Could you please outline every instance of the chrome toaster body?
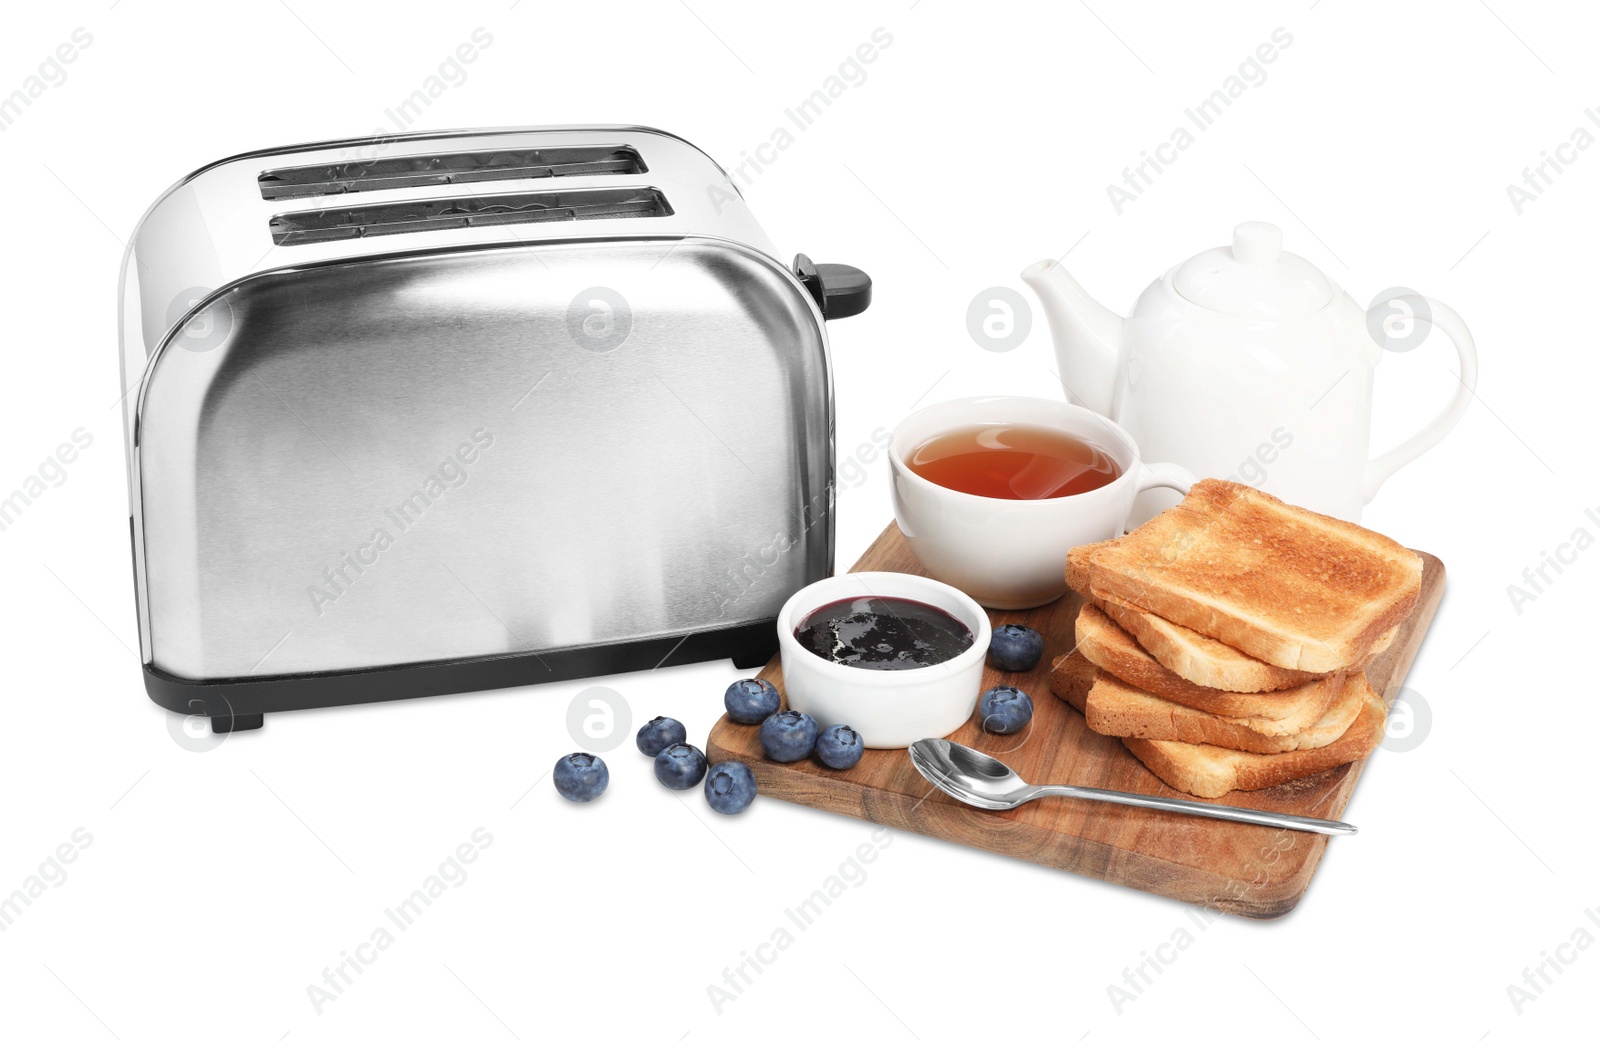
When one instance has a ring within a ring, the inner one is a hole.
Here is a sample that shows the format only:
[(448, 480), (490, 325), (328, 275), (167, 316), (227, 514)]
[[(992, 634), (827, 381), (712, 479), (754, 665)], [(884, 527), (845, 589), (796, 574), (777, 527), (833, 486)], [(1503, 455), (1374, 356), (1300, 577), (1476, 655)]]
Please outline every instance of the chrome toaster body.
[(748, 667), (772, 654), (776, 611), (794, 590), (832, 570), (833, 411), (825, 318), (859, 312), (871, 294), (865, 275), (840, 265), (782, 264), (724, 172), (691, 144), (655, 130), (595, 127), (435, 134), (322, 144), (235, 157), (192, 174), (153, 205), (133, 238), (123, 272), (122, 346), (131, 523), (141, 644), (149, 696), (171, 710), (210, 715), (218, 730), (257, 726), (262, 712), (506, 686), (727, 656)]

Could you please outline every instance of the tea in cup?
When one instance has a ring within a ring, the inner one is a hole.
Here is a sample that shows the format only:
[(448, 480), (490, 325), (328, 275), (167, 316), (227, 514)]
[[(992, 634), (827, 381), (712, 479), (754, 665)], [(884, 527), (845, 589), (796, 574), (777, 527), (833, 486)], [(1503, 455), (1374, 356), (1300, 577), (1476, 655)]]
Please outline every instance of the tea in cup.
[(995, 395), (936, 403), (903, 420), (892, 434), (889, 452), (895, 517), (912, 551), (930, 575), (965, 592), (986, 607), (1018, 610), (1047, 604), (1066, 593), (1065, 558), (1071, 547), (1121, 536), (1139, 493), (1157, 487), (1187, 492), (1195, 477), (1174, 464), (1144, 462), (1132, 437), (1116, 423), (1088, 409), (1059, 400)]

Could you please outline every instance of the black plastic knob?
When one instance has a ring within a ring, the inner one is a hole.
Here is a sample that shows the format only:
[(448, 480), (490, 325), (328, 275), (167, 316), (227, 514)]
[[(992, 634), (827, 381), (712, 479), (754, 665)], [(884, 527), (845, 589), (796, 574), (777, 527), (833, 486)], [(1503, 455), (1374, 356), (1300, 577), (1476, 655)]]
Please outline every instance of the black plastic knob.
[(826, 320), (848, 317), (863, 312), (870, 304), (872, 296), (872, 283), (870, 277), (859, 269), (848, 265), (829, 263), (815, 264), (804, 254), (797, 254), (793, 272), (811, 294)]

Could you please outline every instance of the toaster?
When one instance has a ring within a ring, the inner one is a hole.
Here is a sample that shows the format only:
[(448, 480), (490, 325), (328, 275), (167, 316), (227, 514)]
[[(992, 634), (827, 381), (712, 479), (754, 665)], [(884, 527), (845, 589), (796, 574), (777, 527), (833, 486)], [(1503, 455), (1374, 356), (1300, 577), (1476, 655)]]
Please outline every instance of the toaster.
[(777, 611), (795, 590), (832, 572), (834, 420), (826, 320), (858, 313), (870, 303), (871, 280), (853, 267), (780, 259), (728, 176), (709, 156), (675, 135), (630, 125), (427, 133), (329, 142), (239, 155), (202, 168), (165, 193), (142, 217), (122, 266), (120, 323), (131, 542), (146, 693), (172, 712), (208, 716), (216, 733), (260, 727), (264, 713), (538, 683), (721, 658), (752, 669), (775, 653)]

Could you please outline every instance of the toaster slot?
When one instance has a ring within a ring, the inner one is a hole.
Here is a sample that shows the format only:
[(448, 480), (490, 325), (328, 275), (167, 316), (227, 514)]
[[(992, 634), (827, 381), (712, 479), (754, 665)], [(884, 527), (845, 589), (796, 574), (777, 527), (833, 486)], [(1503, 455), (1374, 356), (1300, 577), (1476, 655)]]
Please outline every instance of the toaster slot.
[(655, 188), (634, 187), (521, 193), (418, 200), (283, 213), (271, 217), (269, 225), (275, 245), (292, 245), (413, 232), (487, 226), (623, 218), (665, 217), (674, 213), (663, 194)]
[(577, 147), (495, 150), (409, 156), (375, 160), (274, 169), (262, 172), (257, 180), (262, 199), (270, 200), (308, 197), (421, 186), (503, 180), (644, 173), (648, 170), (635, 148), (619, 145), (599, 145)]

